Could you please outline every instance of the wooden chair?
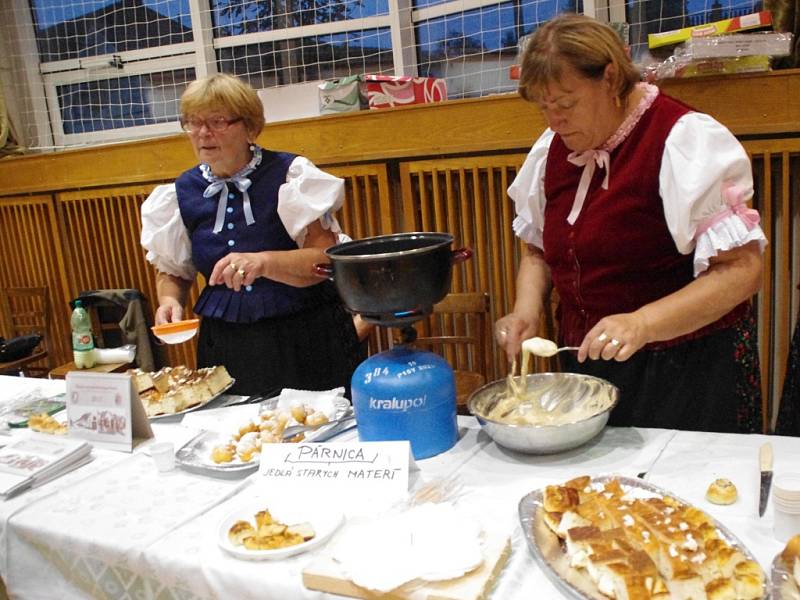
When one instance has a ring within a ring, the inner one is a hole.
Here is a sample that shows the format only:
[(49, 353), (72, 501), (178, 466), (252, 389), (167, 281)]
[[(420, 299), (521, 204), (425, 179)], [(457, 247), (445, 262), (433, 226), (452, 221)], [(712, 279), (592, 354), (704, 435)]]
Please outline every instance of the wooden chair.
[(490, 308), (490, 299), (488, 293), (451, 293), (434, 306), (432, 314), (426, 319), (417, 324), (418, 336), (413, 345), (441, 354), (453, 367), (455, 374), (457, 407), (460, 413), (467, 413), (467, 401), (471, 393), (487, 382), (491, 361), (489, 332)]
[[(3, 320), (3, 328), (9, 340), (22, 335), (38, 334), (42, 336), (42, 343), (28, 356), (14, 361), (0, 362), (0, 374), (9, 374), (22, 373), (28, 376), (45, 375), (50, 368), (46, 343), (49, 325), (48, 298), (48, 292), (47, 287), (20, 287), (6, 289), (0, 293), (0, 308)], [(42, 362), (46, 361), (44, 365), (35, 365)]]

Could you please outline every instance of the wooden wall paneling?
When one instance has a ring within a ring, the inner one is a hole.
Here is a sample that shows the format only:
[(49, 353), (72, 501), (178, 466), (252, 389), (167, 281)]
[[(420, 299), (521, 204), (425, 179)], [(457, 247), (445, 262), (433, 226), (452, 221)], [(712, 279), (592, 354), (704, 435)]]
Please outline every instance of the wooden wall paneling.
[[(511, 311), (515, 289), (515, 284), (508, 285), (505, 271), (513, 263), (507, 263), (509, 257), (508, 253), (511, 248), (505, 241), (501, 231), (506, 224), (509, 228), (511, 224), (504, 220), (503, 207), (508, 200), (505, 194), (499, 197), (495, 190), (494, 177), (488, 176), (482, 183), (482, 191), (487, 201), (488, 223), (486, 247), (484, 245), (485, 258), (482, 262), (491, 274), (491, 284), (490, 291), (492, 315), (490, 322), (490, 331), (494, 332), (494, 323), (497, 319)], [(491, 338), (494, 351), (490, 353), (493, 359), (494, 371), (500, 376), (505, 376), (508, 370), (507, 363), (502, 351), (496, 348), (492, 334)]]
[[(469, 170), (471, 185), (471, 196), (470, 201), (474, 209), (475, 220), (474, 235), (475, 246), (472, 251), (488, 251), (489, 229), (488, 231), (487, 203), (480, 201), (482, 194), (480, 171), (476, 166)], [(475, 285), (475, 289), (487, 290), (490, 289), (490, 273), (486, 261), (478, 260), (474, 260), (477, 267), (477, 281)]]
[[(773, 265), (774, 243), (769, 243), (765, 249), (764, 256), (764, 274), (761, 294), (761, 301), (758, 306), (759, 340), (760, 363), (762, 382), (762, 415), (764, 423), (763, 427), (766, 428), (770, 406), (771, 389), (769, 375), (772, 369), (772, 359), (773, 329), (771, 325), (774, 314), (774, 298), (775, 284), (773, 276)], [(761, 205), (762, 227), (768, 240), (774, 240), (773, 231), (774, 227), (773, 212), (772, 177), (771, 153), (767, 152), (762, 155), (763, 181), (763, 201)]]
[[(391, 200), (387, 167), (385, 163), (373, 163), (356, 165), (324, 166), (324, 170), (345, 180), (345, 199), (342, 207), (336, 215), (343, 232), (355, 240), (392, 233), (398, 230)], [(389, 331), (384, 328), (375, 328), (369, 338), (369, 353), (374, 354), (390, 348), (392, 344)]]
[[(151, 312), (158, 308), (155, 284), (155, 269), (146, 261), (144, 249), (140, 247), (141, 226), (140, 207), (152, 189), (152, 185), (129, 186), (64, 192), (57, 195), (57, 203), (65, 231), (69, 233), (64, 240), (65, 268), (70, 285), (64, 300), (64, 304), (84, 290), (131, 288), (140, 290), (147, 299)], [(169, 365), (196, 365), (195, 343), (165, 346), (163, 360)], [(197, 282), (192, 291), (192, 305), (197, 296)]]
[(345, 180), (345, 201), (337, 216), (344, 233), (355, 239), (391, 233), (396, 230), (396, 223), (393, 214), (386, 163), (372, 163), (367, 164), (323, 167), (325, 171)]
[(774, 399), (768, 426), (772, 428), (773, 416), (777, 416), (782, 386), (786, 373), (786, 359), (789, 355), (789, 350), (792, 333), (790, 326), (792, 318), (791, 254), (793, 224), (791, 206), (791, 152), (784, 151), (780, 153), (781, 183), (780, 194), (778, 200), (780, 217), (777, 226), (780, 230), (780, 247), (782, 251), (776, 254), (775, 278), (780, 290), (776, 297), (779, 301), (776, 307), (776, 315), (771, 324), (777, 338), (773, 363), (772, 376), (774, 391), (772, 395)]
[[(69, 326), (64, 320), (60, 302), (64, 294), (63, 288), (66, 281), (56, 216), (52, 197), (48, 195), (3, 198), (0, 202), (0, 249), (4, 258), (0, 263), (0, 284), (3, 288), (16, 287), (46, 287), (48, 291), (48, 329), (46, 342), (49, 355), (48, 360), (54, 363), (61, 356), (71, 356), (71, 346)], [(4, 335), (10, 335), (10, 331), (3, 331)]]
[[(461, 232), (461, 239), (470, 239), (474, 240), (476, 238), (475, 227), (475, 193), (471, 186), (472, 178), (471, 179), (472, 170), (464, 169), (458, 171), (458, 186), (461, 191), (461, 195), (464, 199), (465, 205), (473, 207), (473, 210), (466, 210), (458, 211), (457, 215), (459, 222), (453, 227)], [(462, 286), (463, 289), (471, 290), (478, 289), (478, 279), (477, 270), (474, 266), (480, 263), (470, 261), (469, 265), (463, 270), (464, 280)], [(455, 198), (453, 202), (459, 202)], [(476, 249), (472, 248), (473, 254)]]
[[(453, 236), (457, 245), (471, 247), (474, 251), (473, 258), (455, 267), (451, 292), (485, 291), (491, 295), (491, 323), (512, 308), (516, 270), (508, 267), (517, 263), (520, 247), (511, 228), (513, 209), (505, 191), (526, 156), (522, 154), (466, 157), (400, 162), (400, 175), (405, 230), (449, 231)], [(495, 348), (493, 337), (489, 335), (487, 353), (491, 360), (490, 379), (496, 379), (506, 372), (506, 358)], [(462, 360), (461, 356), (453, 356), (453, 360)]]
[(792, 324), (796, 316), (796, 274), (800, 268), (800, 258), (797, 251), (797, 208), (800, 203), (797, 168), (800, 163), (800, 138), (785, 138), (770, 140), (749, 140), (742, 142), (752, 159), (755, 189), (753, 204), (760, 212), (762, 228), (769, 242), (764, 252), (764, 281), (755, 301), (757, 312), (765, 430), (772, 426), (780, 401), (792, 333)]

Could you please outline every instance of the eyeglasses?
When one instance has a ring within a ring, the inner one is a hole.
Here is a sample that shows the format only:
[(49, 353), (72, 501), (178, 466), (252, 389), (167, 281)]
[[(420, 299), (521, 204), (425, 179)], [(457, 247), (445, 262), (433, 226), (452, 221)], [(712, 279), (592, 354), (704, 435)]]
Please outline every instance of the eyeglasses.
[(233, 124), (244, 120), (242, 117), (238, 117), (230, 119), (220, 116), (216, 116), (208, 119), (190, 118), (181, 118), (181, 128), (188, 133), (194, 134), (199, 133), (204, 124), (208, 130), (214, 132), (222, 132), (226, 130)]

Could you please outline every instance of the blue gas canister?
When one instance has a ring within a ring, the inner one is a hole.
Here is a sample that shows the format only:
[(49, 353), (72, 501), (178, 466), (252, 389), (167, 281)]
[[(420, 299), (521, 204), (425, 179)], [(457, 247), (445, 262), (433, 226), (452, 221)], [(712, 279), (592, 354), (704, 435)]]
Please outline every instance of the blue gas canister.
[(454, 374), (448, 362), (436, 354), (401, 345), (370, 357), (358, 366), (352, 377), (352, 397), (360, 441), (373, 441), (409, 440), (414, 458), (419, 459), (434, 456), (451, 448), (457, 440), (456, 401)]

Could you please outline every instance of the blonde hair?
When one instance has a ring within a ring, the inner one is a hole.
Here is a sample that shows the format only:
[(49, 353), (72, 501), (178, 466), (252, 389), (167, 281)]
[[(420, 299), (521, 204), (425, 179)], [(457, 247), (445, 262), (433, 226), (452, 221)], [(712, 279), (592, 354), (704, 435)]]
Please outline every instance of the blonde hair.
[(528, 41), (523, 53), (519, 93), (526, 100), (536, 102), (548, 86), (561, 80), (567, 67), (571, 67), (579, 74), (589, 79), (600, 80), (604, 77), (606, 68), (610, 63), (614, 67), (611, 73), (611, 85), (618, 98), (624, 100), (633, 90), (635, 85), (640, 79), (640, 74), (632, 62), (617, 32), (609, 26), (587, 16), (568, 13), (557, 16), (538, 28)]
[(218, 73), (196, 80), (189, 84), (181, 97), (180, 108), (182, 118), (188, 118), (204, 111), (222, 110), (228, 112), (234, 117), (241, 117), (249, 133), (255, 137), (260, 133), (265, 123), (263, 108), (262, 104), (255, 90), (246, 83), (234, 76), (222, 73)]

